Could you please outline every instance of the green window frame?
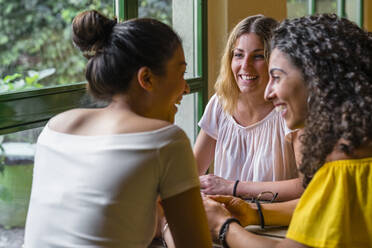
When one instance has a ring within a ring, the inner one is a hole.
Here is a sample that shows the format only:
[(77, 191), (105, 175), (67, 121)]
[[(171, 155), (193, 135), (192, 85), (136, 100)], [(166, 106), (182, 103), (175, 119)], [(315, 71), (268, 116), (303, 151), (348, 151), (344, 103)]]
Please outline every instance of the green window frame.
[[(356, 16), (357, 14), (356, 22), (361, 28), (363, 25), (363, 4), (364, 0), (357, 0), (357, 5), (356, 7), (357, 11)], [(336, 5), (337, 3), (337, 15), (341, 17), (347, 17), (346, 12), (346, 1), (348, 0), (337, 0)], [(307, 0), (307, 5), (308, 13), (306, 14), (312, 15), (316, 13), (316, 0)]]
[[(363, 25), (363, 0), (358, 0), (357, 3), (357, 23), (361, 28)], [(337, 0), (337, 15), (341, 17), (346, 17), (346, 13), (345, 9), (346, 3), (345, 5), (346, 0)], [(309, 13), (307, 13), (311, 15), (314, 14), (316, 11), (316, 0), (308, 0), (308, 7)]]
[[(94, 107), (95, 103), (88, 97), (86, 90), (85, 83), (72, 84), (74, 85), (59, 86), (34, 90), (29, 90), (18, 92), (0, 94), (0, 135), (44, 126), (51, 117), (66, 110), (78, 107)], [(197, 27), (196, 31), (197, 39), (197, 59), (198, 63), (197, 72), (198, 77), (186, 80), (190, 87), (191, 93), (197, 93), (198, 100), (198, 104), (196, 112), (198, 121), (201, 117), (208, 98), (207, 51), (207, 0), (193, 0), (197, 5)], [(113, 0), (116, 12), (120, 20), (124, 20), (138, 16), (138, 0)]]

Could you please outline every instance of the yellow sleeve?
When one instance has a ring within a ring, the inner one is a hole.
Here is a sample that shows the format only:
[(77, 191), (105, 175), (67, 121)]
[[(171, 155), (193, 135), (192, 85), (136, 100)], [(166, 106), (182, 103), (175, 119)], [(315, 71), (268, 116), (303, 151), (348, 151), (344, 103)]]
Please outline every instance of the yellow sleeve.
[(311, 182), (308, 186), (300, 200), (293, 215), (287, 235), (287, 238), (312, 247), (372, 247), (372, 157), (367, 163), (363, 163), (364, 166), (359, 166), (360, 160), (350, 160), (336, 161), (325, 164), (315, 175)]

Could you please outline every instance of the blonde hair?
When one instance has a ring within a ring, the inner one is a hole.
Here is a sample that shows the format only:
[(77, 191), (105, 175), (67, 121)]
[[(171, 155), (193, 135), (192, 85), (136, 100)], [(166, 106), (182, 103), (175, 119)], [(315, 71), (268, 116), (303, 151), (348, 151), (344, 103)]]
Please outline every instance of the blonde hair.
[(238, 23), (231, 32), (228, 39), (221, 61), (220, 70), (215, 86), (216, 93), (221, 101), (224, 111), (232, 115), (236, 107), (237, 100), (240, 92), (231, 69), (231, 63), (233, 52), (237, 39), (244, 34), (253, 33), (259, 36), (264, 46), (264, 56), (267, 61), (270, 53), (270, 41), (273, 29), (278, 25), (277, 21), (271, 18), (260, 15), (256, 15), (254, 16), (249, 16)]

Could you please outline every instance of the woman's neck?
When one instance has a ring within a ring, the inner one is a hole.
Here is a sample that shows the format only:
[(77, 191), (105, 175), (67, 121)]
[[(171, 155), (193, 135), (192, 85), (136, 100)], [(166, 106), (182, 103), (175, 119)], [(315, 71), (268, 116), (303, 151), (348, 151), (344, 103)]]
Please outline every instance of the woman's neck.
[(233, 115), (234, 119), (242, 126), (248, 126), (258, 122), (265, 118), (273, 109), (273, 104), (264, 100), (263, 96), (259, 97), (253, 97), (255, 96), (250, 97), (241, 95), (237, 102), (236, 109)]
[(372, 157), (372, 141), (367, 142), (354, 150), (351, 154), (347, 154), (341, 150), (339, 144), (340, 146), (341, 142), (340, 140), (335, 147), (335, 149), (327, 156), (326, 161), (329, 162), (338, 160), (355, 159), (360, 159), (370, 157)]
[[(112, 97), (112, 102), (108, 105), (107, 109), (110, 109), (111, 111), (126, 112), (130, 112), (137, 115), (145, 117), (147, 117), (148, 113), (151, 108), (148, 106), (151, 105), (148, 100), (149, 99), (143, 96), (145, 95), (135, 94), (131, 94), (127, 93), (129, 94), (117, 94)], [(142, 99), (140, 100), (137, 99)]]

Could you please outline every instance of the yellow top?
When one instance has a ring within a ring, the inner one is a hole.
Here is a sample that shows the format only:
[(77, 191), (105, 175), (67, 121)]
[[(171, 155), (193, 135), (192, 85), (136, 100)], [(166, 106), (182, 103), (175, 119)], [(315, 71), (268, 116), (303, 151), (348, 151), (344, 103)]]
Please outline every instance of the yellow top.
[(351, 160), (342, 160), (329, 162), (323, 165), (314, 176), (300, 200), (293, 215), (287, 234), (287, 238), (312, 247), (372, 247), (372, 157), (368, 158)]

